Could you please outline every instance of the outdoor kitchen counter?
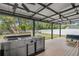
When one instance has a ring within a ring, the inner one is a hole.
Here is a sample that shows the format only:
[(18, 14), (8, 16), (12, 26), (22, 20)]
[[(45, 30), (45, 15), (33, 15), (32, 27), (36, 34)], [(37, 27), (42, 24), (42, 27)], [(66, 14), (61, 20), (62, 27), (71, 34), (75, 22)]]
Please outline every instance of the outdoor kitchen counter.
[(44, 51), (45, 47), (45, 38), (43, 37), (21, 37), (23, 38), (20, 37), (19, 39), (19, 36), (17, 40), (5, 40), (0, 42), (0, 56), (2, 52), (3, 54), (1, 55), (8, 56), (27, 56), (25, 55), (29, 56), (27, 55), (33, 55), (41, 51)]

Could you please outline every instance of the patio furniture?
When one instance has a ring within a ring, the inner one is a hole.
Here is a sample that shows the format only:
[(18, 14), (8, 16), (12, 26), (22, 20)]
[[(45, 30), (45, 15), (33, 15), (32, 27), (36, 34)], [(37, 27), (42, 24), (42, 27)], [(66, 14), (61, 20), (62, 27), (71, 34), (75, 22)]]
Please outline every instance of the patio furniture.
[(68, 40), (71, 39), (71, 41), (77, 41), (77, 45), (79, 48), (79, 35), (66, 35), (66, 37)]

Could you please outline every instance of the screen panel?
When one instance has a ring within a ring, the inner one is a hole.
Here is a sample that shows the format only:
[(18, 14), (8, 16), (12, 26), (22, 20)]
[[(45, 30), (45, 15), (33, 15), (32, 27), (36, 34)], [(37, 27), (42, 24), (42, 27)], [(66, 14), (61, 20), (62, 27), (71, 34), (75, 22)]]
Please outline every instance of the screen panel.
[(35, 5), (30, 4), (26, 3), (24, 3), (27, 7), (29, 10), (36, 12), (41, 9), (44, 8), (38, 4), (35, 3)]
[(67, 18), (70, 19), (79, 18), (79, 14), (77, 15), (75, 15)]
[(17, 13), (29, 16), (33, 15), (35, 13), (25, 11), (25, 10), (20, 9), (16, 9), (16, 13)]
[(3, 4), (0, 3), (0, 9), (13, 12), (13, 8), (14, 7), (10, 6)]
[(51, 11), (46, 8), (40, 12), (38, 12), (44, 15), (49, 16), (55, 14), (55, 13)]
[(55, 3), (49, 6), (49, 7), (58, 12), (63, 11), (63, 9), (68, 8), (70, 8), (71, 7), (69, 3)]
[(50, 18), (59, 19), (59, 15), (54, 15), (56, 16), (53, 16)]
[(45, 18), (45, 17), (37, 14), (34, 16), (32, 17), (40, 18), (43, 19), (41, 18)]

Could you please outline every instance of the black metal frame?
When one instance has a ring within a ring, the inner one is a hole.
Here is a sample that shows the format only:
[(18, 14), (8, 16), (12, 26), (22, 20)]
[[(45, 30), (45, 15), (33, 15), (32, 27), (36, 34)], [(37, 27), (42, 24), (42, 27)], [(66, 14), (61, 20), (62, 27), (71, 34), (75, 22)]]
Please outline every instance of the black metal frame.
[[(29, 10), (29, 12), (40, 15), (44, 17), (48, 17), (48, 16), (41, 14), (38, 12), (39, 13)], [(27, 11), (26, 9), (28, 8), (24, 5), (25, 9), (18, 6), (17, 8)], [(2, 3), (9, 6), (13, 6), (11, 7), (15, 6), (9, 3)], [(35, 17), (31, 17), (31, 15), (30, 18), (34, 18)], [(45, 20), (45, 21), (50, 22), (50, 21)], [(39, 20), (41, 21), (43, 20), (41, 19)], [(54, 18), (49, 18), (52, 19)], [(56, 20), (55, 18), (54, 20)], [(49, 5), (50, 5), (50, 4), (49, 3)], [(41, 9), (41, 11), (42, 11), (42, 10)], [(26, 16), (27, 16), (27, 15), (26, 14)], [(29, 17), (29, 16), (28, 16), (28, 17)], [(35, 19), (35, 20), (36, 20), (36, 19)], [(38, 20), (37, 20), (37, 21), (38, 21)]]
[(59, 25), (59, 37), (61, 37), (61, 22)]
[(35, 20), (33, 20), (33, 36), (35, 36)]
[(38, 13), (46, 8), (48, 8), (46, 7), (52, 4), (50, 2), (48, 5), (39, 10), (30, 17), (32, 17)]
[(31, 17), (24, 15), (16, 13), (14, 15), (13, 12), (8, 11), (0, 9), (0, 14), (12, 16), (24, 18), (32, 20), (34, 20), (44, 22), (48, 22), (46, 23), (50, 22), (46, 20), (47, 21), (42, 20), (38, 18), (33, 17), (32, 19)]
[(15, 14), (18, 4), (16, 2), (13, 7), (13, 14)]
[[(71, 17), (79, 14), (78, 12), (78, 9), (77, 9), (79, 7), (79, 5), (76, 6), (75, 3), (70, 3), (70, 5), (73, 7), (70, 8), (62, 11), (64, 11), (58, 12), (48, 6), (52, 5), (53, 3), (47, 3), (47, 5), (45, 5), (44, 3), (37, 3), (39, 5), (44, 8), (41, 8), (40, 10), (37, 10), (37, 11), (31, 11), (31, 10), (29, 10), (30, 7), (29, 8), (27, 8), (27, 5), (25, 5), (25, 3), (22, 3), (22, 7), (18, 6), (18, 3), (16, 3), (13, 5), (9, 3), (2, 3), (9, 6), (12, 6), (13, 7), (13, 12), (7, 11), (7, 10), (0, 9), (0, 12), (1, 14), (11, 15), (11, 16), (17, 16), (17, 17), (27, 18), (27, 19), (33, 20), (33, 36), (35, 36), (35, 21), (42, 21), (42, 22), (47, 22), (48, 23), (49, 22), (49, 23), (57, 23), (58, 24), (59, 22), (62, 22), (63, 23), (63, 21), (70, 21), (77, 18), (69, 19), (68, 17)], [(43, 11), (46, 8), (49, 10), (55, 13), (56, 13), (49, 16), (47, 16), (43, 14), (40, 14), (39, 12)], [(30, 16), (27, 16), (27, 15), (23, 15), (24, 14), (16, 13), (16, 9), (18, 8), (19, 9), (26, 11), (26, 12), (31, 12), (31, 13), (34, 13), (31, 15)], [(68, 16), (61, 15), (64, 13), (74, 9), (76, 13), (76, 14), (68, 15)], [(52, 34), (53, 35), (53, 24), (51, 25), (51, 38), (53, 38)], [(37, 14), (44, 17), (44, 18), (41, 19), (42, 18), (34, 17)], [(58, 19), (50, 18), (54, 16), (59, 15), (59, 18)], [(59, 32), (60, 33), (59, 36), (61, 36), (61, 23), (60, 23), (60, 31)], [(48, 19), (48, 18), (52, 20), (45, 20), (45, 19)], [(66, 18), (67, 20), (63, 20), (63, 18)], [(58, 20), (58, 19), (61, 19), (61, 21)], [(57, 20), (56, 22), (53, 21)], [(22, 7), (24, 7), (22, 8)], [(35, 5), (35, 4), (34, 4)]]
[(51, 23), (51, 39), (53, 39), (53, 27), (54, 29), (53, 23)]
[[(28, 9), (27, 7), (23, 2), (22, 4), (23, 8), (18, 6), (18, 3), (16, 3), (13, 5), (9, 3), (2, 3), (9, 6), (12, 6), (13, 8), (13, 14), (17, 14), (15, 12), (17, 8), (24, 10), (28, 12), (30, 12), (34, 14), (30, 16), (25, 15), (25, 17), (30, 19), (35, 20), (37, 20), (38, 21), (37, 19), (39, 19), (39, 22), (40, 21), (49, 22), (54, 22), (54, 20), (58, 20), (59, 19), (50, 18), (57, 15), (59, 15), (59, 18), (62, 19), (61, 23), (62, 22), (64, 17), (65, 18), (68, 20), (71, 20), (67, 18), (78, 14), (79, 14), (77, 8), (78, 6), (79, 8), (79, 5), (75, 6), (75, 3), (71, 3), (69, 4), (73, 7), (68, 9), (67, 9), (60, 12), (58, 12), (49, 7), (49, 6), (53, 4), (54, 3), (48, 3), (48, 5), (46, 5), (42, 3), (37, 3), (43, 7), (43, 8), (35, 12), (30, 10), (29, 11), (29, 7)], [(45, 9), (46, 8), (51, 11), (55, 13), (56, 14), (50, 15), (52, 16), (48, 16), (38, 13)], [(65, 17), (66, 16), (62, 15), (62, 13), (72, 10), (73, 9), (75, 9), (76, 13), (76, 14), (69, 15)], [(33, 17), (37, 14), (44, 17), (44, 18), (41, 19), (41, 18), (37, 18)], [(48, 18), (52, 20), (46, 20), (44, 19), (49, 19)], [(6, 11), (2, 12), (2, 13), (6, 13), (4, 12)], [(60, 18), (61, 15), (62, 18)], [(22, 16), (24, 16), (23, 14)], [(35, 5), (35, 4), (34, 3), (34, 5)], [(19, 13), (19, 15), (20, 15), (20, 14)], [(26, 17), (26, 16), (27, 16), (28, 17)], [(57, 23), (58, 23), (58, 22), (57, 21)]]
[[(60, 18), (60, 16), (61, 16), (65, 18), (67, 17), (65, 17), (56, 11), (52, 9), (47, 6), (47, 10), (48, 9), (56, 14), (58, 14)], [(41, 6), (46, 7), (44, 4), (40, 3), (39, 3)], [(45, 17), (45, 19), (46, 19), (46, 18)]]

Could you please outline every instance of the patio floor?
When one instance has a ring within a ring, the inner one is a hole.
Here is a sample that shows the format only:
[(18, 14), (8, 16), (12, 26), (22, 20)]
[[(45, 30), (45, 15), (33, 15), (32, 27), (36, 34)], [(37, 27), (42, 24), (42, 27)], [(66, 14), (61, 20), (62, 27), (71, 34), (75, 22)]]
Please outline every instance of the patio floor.
[(78, 47), (72, 47), (67, 45), (65, 40), (67, 39), (64, 38), (58, 38), (54, 39), (46, 40), (45, 45), (45, 49), (47, 49), (43, 52), (37, 55), (38, 56), (75, 56), (79, 55), (78, 51)]

